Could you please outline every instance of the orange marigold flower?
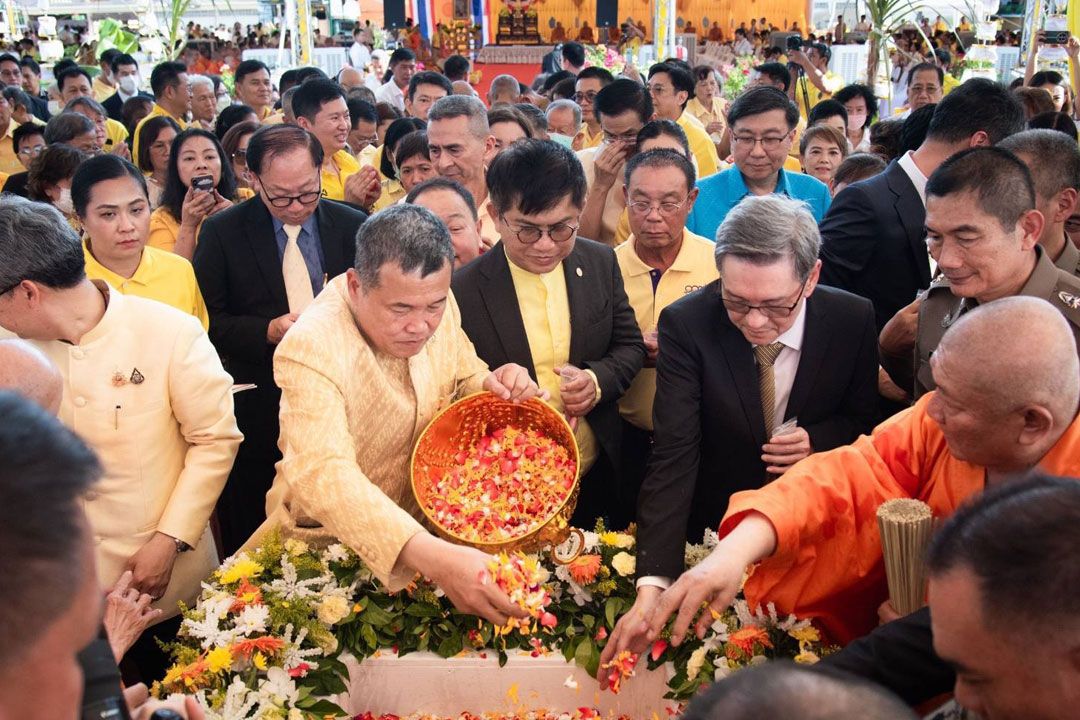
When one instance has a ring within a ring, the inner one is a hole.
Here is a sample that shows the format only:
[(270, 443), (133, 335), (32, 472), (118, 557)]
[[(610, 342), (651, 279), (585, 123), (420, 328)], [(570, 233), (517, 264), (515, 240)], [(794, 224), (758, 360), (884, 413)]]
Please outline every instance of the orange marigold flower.
[(748, 657), (753, 656), (753, 650), (755, 643), (765, 648), (772, 648), (773, 646), (765, 629), (758, 626), (750, 626), (741, 629), (731, 634), (728, 640), (728, 643), (735, 646), (740, 650)]
[(594, 554), (589, 555), (582, 555), (574, 559), (569, 565), (569, 572), (574, 581), (581, 585), (586, 585), (594, 582), (601, 567), (601, 556)]
[(246, 660), (250, 660), (255, 652), (259, 651), (266, 655), (271, 655), (282, 649), (285, 644), (283, 640), (279, 638), (267, 636), (257, 638), (242, 640), (232, 645), (230, 649), (234, 657), (242, 657)]

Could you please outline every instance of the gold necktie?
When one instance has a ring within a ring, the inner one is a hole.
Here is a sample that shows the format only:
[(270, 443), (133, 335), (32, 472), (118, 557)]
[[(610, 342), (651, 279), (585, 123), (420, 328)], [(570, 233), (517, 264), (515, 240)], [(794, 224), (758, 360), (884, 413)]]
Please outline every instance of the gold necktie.
[(769, 345), (753, 346), (758, 365), (759, 383), (763, 414), (765, 421), (766, 437), (770, 439), (775, 428), (775, 389), (774, 364), (779, 354), (784, 347), (783, 343), (775, 342)]
[(312, 302), (314, 295), (309, 271), (298, 244), (297, 240), (302, 227), (294, 225), (283, 225), (287, 240), (283, 255), (282, 269), (290, 313), (301, 313)]

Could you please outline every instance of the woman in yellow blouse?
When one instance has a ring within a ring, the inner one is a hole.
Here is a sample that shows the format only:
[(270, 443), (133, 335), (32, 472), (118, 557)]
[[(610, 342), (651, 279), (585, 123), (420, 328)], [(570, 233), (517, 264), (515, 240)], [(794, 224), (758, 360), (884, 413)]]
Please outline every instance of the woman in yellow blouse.
[[(232, 165), (215, 135), (199, 128), (189, 128), (176, 137), (171, 148), (165, 188), (160, 205), (151, 215), (149, 246), (178, 254), (190, 261), (193, 255), (200, 226), (204, 219), (231, 206), (236, 202), (252, 197), (253, 193), (250, 189), (238, 188)], [(213, 184), (211, 190), (201, 190), (192, 186), (192, 179), (202, 176), (211, 176)]]
[(725, 120), (726, 104), (721, 97), (719, 81), (715, 70), (708, 66), (703, 65), (694, 68), (695, 94), (687, 103), (686, 111), (701, 122), (715, 144), (719, 147), (726, 127)]
[(155, 210), (160, 204), (165, 185), (171, 148), (176, 136), (181, 132), (181, 128), (172, 118), (163, 115), (149, 119), (143, 124), (139, 139), (140, 145), (136, 153), (139, 169), (146, 175), (151, 211)]
[(71, 194), (75, 210), (84, 228), (84, 252), (87, 275), (92, 279), (103, 280), (118, 292), (156, 300), (193, 315), (208, 329), (208, 314), (190, 262), (172, 253), (146, 246), (149, 234), (151, 212), (145, 179), (140, 171), (128, 161), (113, 155), (101, 155), (82, 162), (72, 179)]

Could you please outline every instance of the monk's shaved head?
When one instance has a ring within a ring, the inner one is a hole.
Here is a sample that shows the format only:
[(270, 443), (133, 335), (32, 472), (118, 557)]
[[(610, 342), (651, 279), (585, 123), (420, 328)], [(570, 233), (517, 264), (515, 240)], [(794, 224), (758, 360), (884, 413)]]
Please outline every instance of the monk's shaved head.
[(831, 669), (815, 670), (782, 661), (744, 669), (713, 685), (694, 699), (683, 716), (683, 720), (770, 720), (774, 718), (786, 720), (913, 720), (917, 717), (906, 705), (882, 687)]
[(943, 363), (953, 368), (952, 372), (963, 377), (964, 384), (974, 389), (997, 410), (1003, 412), (1026, 405), (1038, 405), (1048, 408), (1063, 428), (1074, 419), (1080, 399), (1080, 370), (1075, 339), (1068, 323), (1059, 311), (1042, 299), (1018, 296), (1001, 299), (985, 304), (966, 314), (945, 334), (932, 361), (935, 368)]
[(12, 390), (36, 403), (54, 415), (58, 412), (63, 392), (63, 377), (53, 363), (36, 347), (20, 339), (1, 339), (0, 344), (0, 390)]

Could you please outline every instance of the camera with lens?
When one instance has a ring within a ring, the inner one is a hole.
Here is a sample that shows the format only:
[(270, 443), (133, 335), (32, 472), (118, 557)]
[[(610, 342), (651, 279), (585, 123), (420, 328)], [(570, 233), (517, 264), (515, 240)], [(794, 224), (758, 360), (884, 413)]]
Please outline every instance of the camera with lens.
[(803, 48), (803, 38), (797, 35), (793, 35), (786, 38), (786, 51), (801, 51)]

